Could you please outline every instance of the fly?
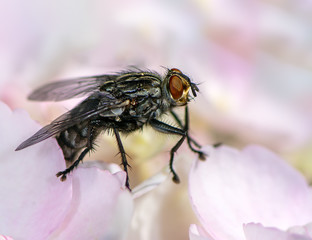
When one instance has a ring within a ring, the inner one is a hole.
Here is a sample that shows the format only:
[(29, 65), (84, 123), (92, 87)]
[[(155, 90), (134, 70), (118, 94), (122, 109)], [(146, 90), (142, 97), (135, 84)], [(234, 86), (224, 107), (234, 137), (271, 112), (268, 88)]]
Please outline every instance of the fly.
[[(127, 157), (119, 133), (128, 134), (140, 129), (145, 125), (150, 125), (157, 131), (168, 134), (180, 135), (180, 139), (170, 151), (169, 167), (175, 183), (179, 183), (179, 178), (173, 167), (174, 155), (186, 138), (190, 149), (199, 155), (200, 159), (204, 159), (205, 155), (201, 151), (196, 149), (201, 147), (188, 135), (189, 125), (189, 120), (187, 103), (190, 101), (189, 90), (195, 98), (199, 90), (196, 84), (192, 83), (190, 78), (177, 69), (167, 69), (167, 74), (163, 77), (155, 72), (145, 71), (129, 71), (116, 74), (92, 76), (47, 84), (36, 90), (29, 96), (29, 100), (42, 101), (60, 101), (76, 97), (87, 96), (87, 98), (71, 110), (60, 116), (37, 132), (18, 146), (15, 151), (20, 150), (54, 136), (63, 152), (65, 160), (72, 165), (60, 172), (55, 175), (65, 182), (67, 176), (83, 159), (87, 153), (94, 149), (94, 141), (102, 131), (111, 130), (115, 135), (121, 158), (123, 168), (127, 175), (126, 182), (126, 187), (130, 189), (128, 174), (128, 166)], [(169, 112), (180, 127), (175, 127), (158, 120), (162, 115)], [(183, 124), (179, 117), (173, 112), (174, 107), (185, 106), (185, 119)]]

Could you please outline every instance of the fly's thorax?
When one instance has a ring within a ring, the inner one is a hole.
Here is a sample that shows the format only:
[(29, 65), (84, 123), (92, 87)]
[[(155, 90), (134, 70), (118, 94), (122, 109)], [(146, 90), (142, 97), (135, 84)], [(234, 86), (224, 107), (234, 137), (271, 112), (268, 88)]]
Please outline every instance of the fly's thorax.
[(122, 98), (129, 100), (129, 104), (124, 108), (124, 112), (118, 117), (122, 118), (132, 118), (137, 120), (140, 122), (144, 122), (152, 116), (160, 107), (162, 96), (162, 91), (161, 87), (162, 81), (161, 77), (157, 74), (149, 72), (143, 72), (139, 73), (126, 73), (118, 79), (117, 89), (123, 94)]
[(99, 116), (104, 117), (118, 117), (115, 119), (119, 119), (119, 116), (123, 114), (126, 109), (130, 104), (130, 100), (126, 99), (128, 100), (120, 101), (118, 102), (121, 102), (117, 104), (111, 105), (112, 106), (106, 109), (108, 110), (102, 111), (99, 115)]
[(139, 122), (144, 123), (149, 119), (154, 116), (159, 108), (160, 102), (161, 104), (160, 98), (153, 98), (149, 96), (147, 97), (142, 97), (132, 98), (129, 105), (124, 113), (125, 118), (130, 118), (134, 119)]
[(145, 123), (149, 118), (160, 115), (160, 111), (161, 97), (160, 99), (161, 92), (160, 88), (152, 88), (149, 94), (137, 95), (132, 93), (125, 96), (124, 97), (125, 100), (118, 104), (113, 105), (112, 107), (98, 114), (102, 117), (109, 118), (115, 122), (128, 121), (131, 119), (137, 121), (141, 123)]

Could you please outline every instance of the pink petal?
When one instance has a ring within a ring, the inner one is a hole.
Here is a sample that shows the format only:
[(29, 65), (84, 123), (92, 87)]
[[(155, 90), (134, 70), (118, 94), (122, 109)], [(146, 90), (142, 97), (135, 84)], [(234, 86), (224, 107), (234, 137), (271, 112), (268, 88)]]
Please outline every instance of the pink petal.
[(190, 240), (215, 240), (209, 236), (207, 236), (207, 235), (203, 229), (201, 227), (194, 224), (192, 224), (189, 229), (189, 234)]
[(14, 239), (8, 236), (0, 235), (0, 240), (14, 240)]
[(276, 228), (263, 227), (261, 224), (257, 224), (251, 223), (244, 226), (244, 230), (246, 238), (246, 240), (312, 240), (312, 238), (307, 237), (302, 235), (296, 234), (291, 233), (282, 231)]
[[(180, 150), (180, 156), (178, 153), (175, 163), (175, 169), (179, 176), (181, 181), (180, 185), (173, 183), (171, 174), (167, 173), (167, 166), (160, 172), (151, 179), (134, 188), (133, 190), (140, 190), (134, 193), (135, 209), (131, 223), (131, 228), (128, 235), (128, 240), (147, 239), (186, 239), (189, 234), (189, 227), (196, 219), (192, 211), (189, 200), (187, 197), (187, 183), (188, 173), (192, 162), (190, 156), (194, 158), (194, 154), (182, 154)], [(166, 153), (163, 158), (168, 161), (168, 156)], [(152, 187), (156, 187), (153, 190), (149, 191)]]
[(167, 179), (168, 179), (169, 170), (166, 169), (166, 170), (161, 171), (144, 181), (138, 185), (133, 189), (132, 190), (132, 194), (133, 198), (137, 198), (151, 191), (157, 187)]
[(125, 173), (121, 171), (112, 174), (94, 167), (79, 168), (72, 173), (65, 182), (61, 182), (55, 175), (59, 171), (65, 169), (65, 164), (61, 151), (53, 138), (17, 152), (13, 150), (24, 140), (36, 131), (39, 126), (32, 121), (23, 111), (16, 111), (12, 113), (8, 107), (0, 103), (0, 114), (2, 118), (0, 125), (0, 131), (3, 135), (3, 142), (0, 146), (0, 216), (0, 233), (18, 239), (69, 239), (105, 239), (109, 237), (116, 239), (122, 238), (125, 234), (132, 215), (132, 199), (130, 193), (124, 189), (125, 181)]
[[(125, 182), (120, 183), (120, 176), (116, 176), (105, 170), (104, 171), (96, 168), (78, 168), (73, 174), (72, 183), (73, 181), (73, 201), (63, 224), (51, 237), (51, 239), (92, 239), (123, 239), (126, 233), (132, 215), (133, 203), (131, 196), (128, 190), (124, 189)], [(117, 173), (125, 175), (124, 171)]]
[(71, 197), (71, 179), (61, 183), (55, 174), (59, 171), (65, 168), (65, 165), (62, 154), (54, 139), (49, 139), (43, 142), (20, 151), (14, 151), (19, 144), (38, 130), (39, 126), (33, 122), (25, 112), (18, 110), (13, 112), (4, 104), (0, 102), (0, 114), (1, 118), (0, 125), (1, 138), (0, 153), (0, 233), (18, 239), (46, 239), (50, 232), (57, 228), (60, 223), (64, 218), (70, 203)]
[(304, 224), (311, 221), (312, 217), (312, 198), (310, 190), (303, 176), (276, 155), (268, 150), (258, 146), (250, 146), (246, 148), (241, 152), (229, 147), (223, 146), (214, 150), (209, 147), (203, 148), (210, 156), (204, 161), (195, 161), (190, 173), (189, 188), (190, 197), (195, 211), (204, 228), (210, 235), (216, 239), (243, 239), (244, 234), (242, 227), (243, 223), (255, 222), (259, 222), (267, 226), (273, 226), (285, 230), (291, 226)]
[(312, 222), (309, 223), (303, 226), (294, 226), (288, 229), (287, 232), (292, 233), (294, 233), (304, 235), (308, 237), (312, 238)]

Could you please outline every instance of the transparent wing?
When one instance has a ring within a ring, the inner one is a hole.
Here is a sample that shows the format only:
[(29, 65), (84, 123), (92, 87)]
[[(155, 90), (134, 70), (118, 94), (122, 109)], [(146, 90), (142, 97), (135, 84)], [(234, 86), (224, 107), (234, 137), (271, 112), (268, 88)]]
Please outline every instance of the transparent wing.
[[(120, 108), (124, 106), (129, 103), (127, 101), (123, 102), (122, 101), (112, 97), (111, 95), (105, 95), (102, 93), (94, 94), (71, 110), (62, 115), (56, 119), (46, 126), (42, 128), (32, 136), (19, 145), (16, 149), (16, 151), (20, 150), (40, 142), (46, 139), (55, 135), (60, 132), (65, 130), (70, 127), (80, 123), (97, 115), (107, 111)], [(97, 94), (101, 94), (100, 98)]]
[(117, 76), (114, 75), (101, 75), (97, 76), (87, 77), (63, 81), (55, 82), (45, 85), (32, 92), (28, 98), (28, 99), (38, 101), (60, 101), (68, 99), (75, 97), (80, 97), (91, 94), (95, 91), (99, 89), (105, 82), (112, 80)]

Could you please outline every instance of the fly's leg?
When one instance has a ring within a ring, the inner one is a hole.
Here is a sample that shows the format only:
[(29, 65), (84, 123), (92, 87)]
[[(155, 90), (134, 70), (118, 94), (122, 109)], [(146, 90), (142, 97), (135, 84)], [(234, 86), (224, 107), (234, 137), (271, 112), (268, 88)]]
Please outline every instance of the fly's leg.
[(188, 107), (186, 104), (185, 109), (185, 124), (184, 129), (186, 132), (188, 137), (187, 140), (189, 146), (192, 151), (198, 154), (200, 160), (205, 160), (205, 154), (201, 151), (197, 150), (193, 148), (192, 147), (190, 143), (191, 143), (191, 142), (190, 138), (188, 134), (189, 126), (189, 118)]
[(205, 154), (201, 151), (195, 149), (191, 144), (192, 143), (199, 148), (201, 147), (200, 144), (199, 144), (189, 136), (188, 132), (189, 128), (189, 117), (188, 108), (186, 105), (185, 110), (185, 123), (184, 127), (181, 121), (177, 115), (172, 111), (171, 112), (172, 115), (182, 129), (183, 127), (185, 132), (186, 132), (186, 136), (188, 145), (191, 150), (192, 151), (198, 154), (200, 160), (205, 160)]
[(155, 119), (151, 119), (150, 121), (150, 125), (156, 130), (163, 133), (174, 134), (182, 136), (181, 138), (176, 144), (170, 151), (170, 159), (169, 166), (170, 170), (173, 175), (173, 176), (172, 180), (176, 183), (178, 183), (181, 181), (180, 180), (178, 176), (173, 167), (174, 155), (180, 147), (184, 141), (187, 137), (187, 133), (185, 130), (177, 128), (162, 122)]
[(93, 149), (93, 142), (95, 130), (95, 128), (90, 127), (88, 133), (88, 139), (87, 146), (80, 154), (77, 160), (69, 167), (63, 171), (58, 172), (56, 175), (58, 178), (59, 176), (61, 181), (65, 181), (67, 177), (67, 173), (68, 174), (76, 168), (83, 159), (87, 153)]
[(130, 167), (129, 163), (128, 165), (126, 154), (123, 146), (121, 141), (119, 133), (117, 129), (113, 128), (115, 136), (116, 136), (116, 140), (118, 145), (119, 151), (121, 155), (122, 164), (125, 172), (126, 172), (126, 184), (125, 184), (127, 188), (131, 191), (129, 182), (128, 171), (128, 167)]
[[(185, 126), (183, 126), (182, 122), (176, 114), (171, 110), (170, 112), (175, 120), (181, 128), (185, 128)], [(196, 147), (201, 148), (201, 145), (197, 143), (194, 139), (189, 136), (187, 132), (187, 134), (188, 142), (192, 142)], [(191, 147), (189, 143), (189, 145), (192, 150), (192, 145)]]
[(186, 135), (184, 135), (171, 150), (170, 153), (170, 160), (169, 165), (171, 173), (172, 171), (173, 176), (172, 181), (176, 183), (180, 183), (180, 180), (178, 176), (173, 168), (173, 165), (174, 155), (176, 152), (180, 147), (184, 141), (186, 137)]
[[(190, 137), (188, 133), (187, 134), (187, 138), (188, 144), (191, 149), (193, 149), (193, 148), (190, 144), (191, 141), (196, 147), (201, 148), (201, 145), (197, 143), (194, 139)], [(182, 122), (176, 114), (177, 113), (175, 113), (171, 110), (170, 112), (173, 117), (178, 124), (179, 126), (180, 127), (184, 129), (185, 127), (182, 123)]]
[(82, 161), (85, 156), (90, 150), (88, 147), (84, 149), (81, 153), (76, 161), (69, 167), (63, 171), (58, 172), (56, 175), (58, 178), (59, 176), (61, 181), (65, 181), (67, 177), (67, 173), (68, 174), (72, 171), (79, 165), (80, 161)]

